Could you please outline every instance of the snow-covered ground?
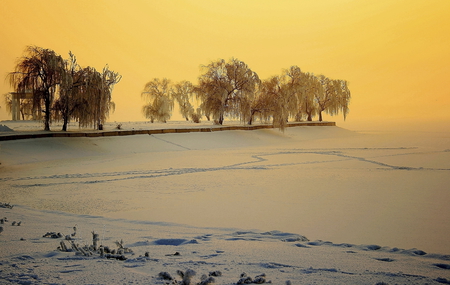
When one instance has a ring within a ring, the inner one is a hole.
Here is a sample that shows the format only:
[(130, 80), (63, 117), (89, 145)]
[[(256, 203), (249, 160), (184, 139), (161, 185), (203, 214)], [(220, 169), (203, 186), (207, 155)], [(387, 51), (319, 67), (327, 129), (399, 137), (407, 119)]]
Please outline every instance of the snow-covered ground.
[[(202, 275), (211, 275), (216, 284), (238, 284), (244, 271), (253, 281), (262, 280), (276, 284), (375, 284), (382, 282), (389, 284), (450, 284), (450, 134), (446, 132), (360, 133), (339, 127), (290, 127), (283, 132), (273, 129), (249, 131), (229, 131), (86, 138), (43, 138), (0, 142), (0, 202), (15, 205), (12, 209), (0, 207), (0, 217), (6, 217), (0, 235), (0, 284), (162, 284), (174, 282), (160, 278), (159, 273), (166, 272), (179, 282), (183, 279), (176, 272), (190, 269), (196, 272), (191, 284), (201, 283)], [(98, 244), (118, 249), (115, 242), (121, 240), (134, 253), (124, 253), (125, 260), (102, 257), (92, 249), (92, 256), (84, 256), (82, 252), (70, 249), (71, 241), (64, 241), (70, 252), (57, 250), (65, 236), (74, 233), (73, 226), (77, 229), (72, 241), (80, 246), (93, 244), (93, 230), (98, 236)], [(123, 122), (122, 129), (195, 127), (200, 126), (184, 122), (157, 124), (137, 122)], [(42, 125), (30, 122), (0, 122), (17, 133), (40, 130)], [(48, 232), (62, 233), (62, 238), (42, 237)], [(112, 129), (117, 123), (105, 126)], [(209, 284), (207, 277), (202, 284)]]

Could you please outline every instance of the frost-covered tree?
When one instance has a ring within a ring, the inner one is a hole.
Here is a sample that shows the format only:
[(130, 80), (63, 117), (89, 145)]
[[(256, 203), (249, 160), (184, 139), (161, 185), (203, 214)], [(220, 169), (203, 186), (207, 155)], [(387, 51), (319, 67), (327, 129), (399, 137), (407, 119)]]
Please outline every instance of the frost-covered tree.
[(292, 66), (288, 69), (284, 70), (283, 74), (285, 83), (286, 93), (286, 107), (290, 117), (294, 117), (298, 122), (301, 118), (301, 114), (302, 114), (300, 106), (301, 106), (304, 99), (305, 92), (303, 92), (306, 87), (307, 83), (306, 81), (307, 79), (305, 75), (298, 66)]
[(32, 115), (44, 113), (44, 130), (50, 130), (51, 118), (63, 121), (63, 130), (67, 130), (67, 124), (72, 119), (78, 120), (81, 126), (95, 125), (99, 130), (115, 106), (111, 99), (113, 87), (120, 81), (121, 77), (117, 72), (112, 71), (106, 66), (101, 73), (90, 67), (82, 69), (77, 63), (74, 55), (69, 52), (70, 58), (66, 61), (52, 50), (29, 45), (26, 50), (27, 55), (21, 58), (17, 64), (14, 71), (8, 74), (11, 86), (18, 92), (32, 91), (33, 96)]
[(286, 83), (286, 76), (273, 76), (268, 79), (263, 81), (261, 84), (261, 96), (263, 96), (266, 106), (272, 119), (273, 126), (278, 128), (283, 131), (287, 124), (290, 112), (289, 107), (290, 103), (290, 99), (291, 94)]
[(102, 77), (100, 88), (99, 97), (94, 98), (94, 108), (96, 116), (95, 120), (97, 125), (98, 129), (103, 129), (103, 124), (107, 121), (105, 120), (109, 117), (109, 113), (115, 109), (115, 105), (112, 99), (112, 94), (114, 86), (121, 80), (122, 76), (117, 72), (110, 70), (107, 64), (103, 69), (101, 75), (101, 79)]
[(100, 74), (94, 67), (86, 67), (81, 69), (74, 73), (72, 79), (73, 85), (69, 85), (73, 88), (68, 93), (68, 98), (70, 98), (70, 117), (78, 121), (81, 128), (84, 127), (92, 126), (99, 130), (103, 130), (103, 125), (109, 115), (109, 113), (115, 109), (115, 105), (112, 99), (113, 86), (121, 80), (121, 76), (116, 72), (109, 70), (107, 65)]
[(305, 86), (302, 90), (302, 102), (300, 106), (301, 113), (306, 115), (307, 121), (312, 121), (312, 119), (317, 113), (317, 105), (315, 99), (315, 94), (321, 92), (321, 85), (317, 77), (313, 74), (309, 73), (305, 73)]
[(8, 74), (10, 85), (18, 92), (24, 92), (27, 90), (32, 90), (33, 96), (33, 110), (44, 113), (44, 130), (50, 131), (51, 116), (52, 112), (51, 108), (58, 90), (58, 86), (61, 82), (61, 78), (64, 73), (65, 63), (62, 57), (52, 50), (34, 46), (28, 46), (25, 51), (26, 55), (21, 58), (16, 65), (14, 71)]
[(81, 107), (77, 102), (77, 96), (81, 90), (80, 86), (83, 85), (83, 74), (84, 70), (78, 65), (75, 55), (69, 52), (69, 59), (65, 61), (65, 68), (64, 72), (61, 77), (61, 81), (59, 91), (59, 96), (56, 100), (53, 107), (54, 111), (55, 109), (54, 119), (63, 121), (62, 131), (66, 131), (68, 124), (72, 118), (73, 114), (76, 109)]
[(144, 99), (149, 100), (147, 104), (143, 106), (143, 112), (145, 117), (149, 119), (152, 123), (156, 120), (166, 123), (165, 122), (170, 119), (174, 105), (174, 101), (171, 97), (172, 89), (170, 80), (165, 78), (162, 79), (154, 78), (146, 84), (144, 90), (141, 95)]
[(326, 111), (325, 112), (331, 115), (336, 115), (340, 112), (342, 112), (345, 120), (348, 110), (348, 106), (350, 99), (350, 91), (348, 88), (348, 83), (343, 80), (333, 80), (321, 75), (319, 77), (319, 81), (322, 87), (320, 91), (315, 94), (315, 98), (317, 105), (317, 111), (319, 115), (319, 121), (322, 121), (322, 112)]
[(317, 110), (319, 117), (319, 121), (322, 121), (322, 112), (327, 109), (333, 107), (331, 106), (336, 105), (337, 93), (336, 85), (336, 81), (328, 78), (321, 74), (318, 78), (320, 83), (322, 87), (320, 92), (315, 93), (315, 98), (317, 105)]
[(100, 74), (94, 67), (87, 67), (80, 70), (80, 84), (76, 89), (74, 94), (73, 103), (74, 104), (73, 117), (77, 119), (81, 127), (93, 126), (99, 130), (103, 130), (103, 125), (109, 115), (109, 113), (115, 109), (115, 105), (112, 99), (113, 86), (121, 80), (121, 76), (116, 72), (109, 70), (109, 66), (105, 66)]
[(251, 112), (250, 108), (257, 86), (260, 82), (258, 75), (254, 72), (243, 62), (237, 59), (233, 58), (227, 62), (222, 59), (211, 63), (204, 67), (205, 72), (199, 77), (199, 83), (196, 89), (197, 96), (201, 101), (201, 108), (205, 115), (211, 115), (216, 123), (222, 125), (225, 117), (227, 115), (246, 121), (250, 118)]
[(342, 112), (345, 121), (347, 115), (349, 111), (349, 105), (351, 97), (351, 93), (349, 87), (348, 88), (349, 83), (348, 82), (344, 80), (340, 80), (340, 88), (338, 94), (338, 111)]
[(172, 95), (173, 99), (177, 101), (178, 103), (181, 115), (188, 121), (190, 116), (194, 113), (194, 108), (192, 104), (191, 105), (191, 100), (194, 96), (194, 87), (192, 83), (188, 81), (181, 81), (181, 82), (174, 84), (173, 88), (172, 89)]
[(257, 116), (261, 121), (268, 122), (271, 118), (273, 113), (274, 107), (273, 94), (267, 91), (265, 87), (264, 81), (260, 85), (257, 91), (256, 91), (254, 99), (251, 104), (251, 112), (250, 117), (248, 121), (248, 125), (252, 125), (253, 121)]

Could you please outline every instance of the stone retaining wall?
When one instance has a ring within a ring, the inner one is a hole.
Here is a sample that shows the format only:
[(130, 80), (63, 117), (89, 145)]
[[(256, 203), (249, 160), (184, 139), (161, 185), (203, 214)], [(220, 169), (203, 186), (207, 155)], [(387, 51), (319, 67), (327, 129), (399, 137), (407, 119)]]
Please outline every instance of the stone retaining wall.
[[(114, 136), (123, 136), (144, 134), (148, 134), (150, 135), (155, 134), (178, 133), (201, 132), (227, 131), (234, 130), (247, 130), (270, 129), (274, 127), (271, 125), (254, 125), (250, 126), (216, 126), (197, 128), (160, 129), (138, 130), (125, 130), (103, 131), (68, 132), (56, 131), (47, 132), (25, 133), (20, 134), (19, 132), (16, 133), (0, 134), (0, 141), (26, 139), (37, 138), (60, 137), (91, 137)], [(289, 123), (286, 127), (307, 126), (336, 126), (335, 122), (298, 122), (294, 123)]]

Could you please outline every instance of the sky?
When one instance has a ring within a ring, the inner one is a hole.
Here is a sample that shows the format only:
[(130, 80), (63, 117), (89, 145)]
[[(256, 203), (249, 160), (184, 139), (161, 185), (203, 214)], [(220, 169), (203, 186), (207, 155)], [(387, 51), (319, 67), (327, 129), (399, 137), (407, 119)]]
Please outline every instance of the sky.
[[(415, 1), (389, 0), (372, 1), (360, 0), (245, 0), (157, 0), (79, 0), (75, 1), (63, 0), (0, 0), (0, 78), (4, 78), (14, 67), (28, 44), (50, 49), (68, 59), (69, 50), (75, 54), (81, 67), (91, 66), (100, 71), (106, 64), (124, 77), (114, 88), (113, 99), (117, 108), (108, 121), (139, 121), (146, 120), (141, 111), (145, 102), (141, 97), (144, 84), (154, 78), (168, 78), (175, 82), (186, 80), (196, 83), (202, 66), (218, 59), (236, 58), (244, 62), (263, 79), (280, 74), (285, 69), (297, 64), (304, 72), (323, 74), (329, 78), (347, 80), (352, 94), (349, 115), (344, 123), (342, 116), (324, 118), (350, 129), (391, 128), (398, 129), (435, 126), (446, 127), (450, 121), (450, 88), (448, 84), (450, 71), (450, 0)], [(0, 80), (0, 95), (12, 91), (7, 80)], [(0, 120), (11, 119), (0, 99)], [(181, 119), (176, 111), (172, 119)]]

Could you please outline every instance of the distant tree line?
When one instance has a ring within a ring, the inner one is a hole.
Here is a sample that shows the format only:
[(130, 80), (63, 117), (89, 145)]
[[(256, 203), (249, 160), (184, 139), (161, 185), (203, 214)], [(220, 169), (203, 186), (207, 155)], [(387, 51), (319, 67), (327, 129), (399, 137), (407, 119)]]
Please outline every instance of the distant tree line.
[[(52, 50), (34, 46), (28, 46), (25, 51), (26, 55), (19, 59), (14, 71), (8, 74), (9, 82), (16, 92), (23, 93), (32, 92), (32, 99), (25, 100), (21, 107), (22, 118), (26, 113), (37, 119), (44, 119), (44, 130), (50, 130), (50, 125), (53, 120), (63, 122), (62, 130), (66, 132), (68, 123), (72, 121), (78, 122), (81, 127), (94, 127), (98, 129), (102, 129), (110, 111), (114, 110), (115, 106), (111, 99), (113, 88), (121, 79), (120, 75), (105, 66), (101, 72), (92, 67), (81, 67), (77, 62), (75, 55), (69, 52), (69, 59), (64, 59)], [(7, 97), (7, 106), (11, 109), (11, 98)]]
[(312, 121), (313, 117), (318, 116), (318, 120), (322, 121), (324, 112), (330, 115), (335, 115), (342, 113), (345, 119), (349, 111), (348, 107), (351, 96), (347, 81), (331, 79), (322, 75), (303, 72), (297, 65), (283, 71), (281, 75), (277, 75), (263, 80), (242, 61), (232, 58), (227, 62), (221, 59), (202, 67), (203, 73), (199, 76), (197, 86), (187, 81), (172, 84), (169, 79), (153, 79), (147, 83), (141, 95), (148, 102), (143, 107), (143, 114), (152, 122), (156, 121), (166, 122), (171, 117), (175, 102), (177, 102), (181, 113), (187, 120), (191, 119), (195, 122), (199, 122), (201, 117), (205, 116), (208, 120), (212, 119), (214, 123), (222, 125), (226, 117), (237, 119), (250, 125), (258, 118), (263, 122), (271, 122), (274, 126), (283, 130), (289, 120), (301, 121), (303, 120)]

